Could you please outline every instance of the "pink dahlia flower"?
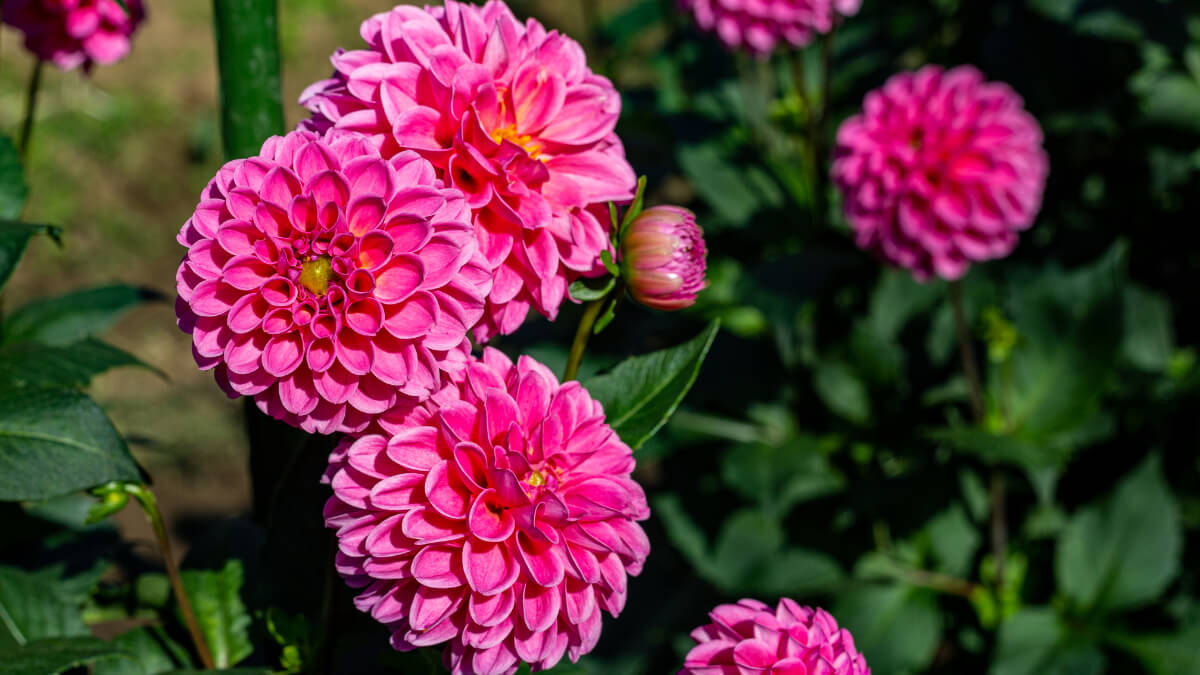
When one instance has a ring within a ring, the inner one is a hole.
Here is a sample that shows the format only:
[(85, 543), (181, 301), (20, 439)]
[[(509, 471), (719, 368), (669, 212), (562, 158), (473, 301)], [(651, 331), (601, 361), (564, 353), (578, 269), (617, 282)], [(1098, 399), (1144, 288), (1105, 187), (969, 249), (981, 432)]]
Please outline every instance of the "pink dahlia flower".
[(869, 675), (870, 671), (863, 656), (857, 652), (850, 632), (839, 628), (833, 617), (823, 610), (804, 607), (784, 597), (774, 610), (758, 600), (744, 599), (735, 604), (717, 606), (710, 614), (713, 623), (698, 628), (690, 634), (697, 644), (687, 655), (681, 675)]
[(1039, 123), (1024, 109), (1022, 100), (1007, 84), (986, 82), (977, 69), (966, 65), (947, 71), (932, 65), (917, 72), (894, 75), (882, 88), (866, 95), (863, 112), (847, 120), (839, 130), (832, 176), (843, 194), (846, 217), (855, 231), (857, 244), (895, 265), (909, 269), (919, 281), (935, 276), (951, 280), (962, 277), (972, 262), (1004, 257), (1016, 247), (1018, 231), (1030, 228), (1038, 212), (1049, 167)]
[(703, 30), (715, 32), (729, 49), (745, 49), (759, 56), (766, 56), (781, 42), (795, 47), (802, 47), (810, 43), (816, 34), (829, 33), (841, 17), (857, 14), (862, 0), (680, 0), (682, 6), (693, 13), (697, 23)]
[(89, 69), (93, 64), (110, 64), (122, 59), (130, 51), (130, 37), (145, 17), (142, 0), (126, 0), (127, 13), (115, 0), (1, 0), (0, 5), (4, 21), (24, 34), (25, 47), (39, 59), (47, 60), (66, 71), (82, 65)]
[(263, 412), (314, 433), (361, 432), (377, 415), (406, 409), (444, 386), (447, 374), (465, 369), (470, 349), (468, 329), (481, 317), (491, 278), (475, 242), (463, 194), (443, 186), (429, 163), (411, 151), (384, 160), (369, 142), (353, 138), (325, 140), (306, 130), (268, 139), (258, 156), (226, 163), (205, 190), (199, 204), (177, 238), (188, 250), (177, 272), (179, 298), (176, 305), (179, 327), (192, 335), (194, 356), (202, 369), (211, 369), (229, 396), (252, 395)]
[(705, 273), (707, 250), (701, 229), (697, 224), (692, 211), (676, 206), (657, 206), (645, 210), (635, 219), (621, 243), (622, 275), (628, 285), (631, 295), (641, 304), (664, 311), (680, 310), (694, 304), (697, 294), (707, 286)]
[(622, 103), (610, 81), (589, 71), (581, 45), (531, 19), (521, 24), (502, 1), (492, 0), (482, 7), (446, 0), (443, 8), (400, 6), (366, 20), (361, 31), (368, 49), (334, 53), (334, 78), (313, 84), (300, 99), (315, 115), (305, 125), (316, 130), (334, 129), (368, 134), (386, 157), (405, 149), (415, 149), (432, 162), (446, 182), (466, 193), (482, 249), (496, 277), (485, 314), (474, 334), (478, 340), (517, 330), (531, 307), (553, 320), (570, 284), (578, 276), (600, 274), (599, 253), (609, 247), (606, 202), (631, 200), (637, 182), (614, 130)]
[(392, 645), (399, 650), (448, 643), (443, 660), (454, 675), (513, 674), (524, 661), (536, 670), (550, 669), (566, 654), (573, 662), (596, 646), (601, 630), (601, 609), (616, 617), (625, 604), (627, 576), (640, 573), (650, 542), (637, 522), (649, 516), (645, 493), (629, 476), (635, 465), (633, 454), (606, 423), (602, 409), (576, 381), (560, 385), (548, 368), (524, 356), (516, 363), (489, 347), (457, 382), (414, 411), (394, 436), (370, 435), (342, 443), (331, 458), (330, 476), (334, 494), (325, 508), (326, 524), (338, 532), (337, 567), (350, 585), (364, 588), (355, 605), (392, 629)]

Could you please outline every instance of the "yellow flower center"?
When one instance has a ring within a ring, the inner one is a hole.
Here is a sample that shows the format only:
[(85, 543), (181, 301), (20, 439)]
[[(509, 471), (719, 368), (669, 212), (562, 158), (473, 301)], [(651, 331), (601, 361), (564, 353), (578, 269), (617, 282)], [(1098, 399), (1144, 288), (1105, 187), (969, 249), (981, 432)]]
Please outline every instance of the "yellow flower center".
[(524, 149), (532, 159), (537, 159), (541, 153), (541, 145), (534, 140), (530, 135), (520, 134), (516, 131), (515, 126), (509, 126), (498, 128), (491, 132), (490, 136), (497, 143), (501, 143), (506, 140), (510, 141)]
[(539, 470), (534, 470), (526, 480), (526, 483), (532, 487), (539, 487), (546, 484), (546, 475)]
[(323, 296), (327, 291), (333, 273), (330, 256), (318, 256), (303, 262), (299, 282), (303, 286), (318, 296)]

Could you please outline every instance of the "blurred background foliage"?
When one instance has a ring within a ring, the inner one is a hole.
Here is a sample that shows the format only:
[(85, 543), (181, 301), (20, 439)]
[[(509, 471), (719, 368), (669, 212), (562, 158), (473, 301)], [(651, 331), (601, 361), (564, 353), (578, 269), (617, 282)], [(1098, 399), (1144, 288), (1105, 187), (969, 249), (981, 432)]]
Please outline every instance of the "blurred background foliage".
[[(1200, 674), (1200, 376), (1195, 348), (1200, 337), (1200, 7), (1184, 0), (870, 0), (832, 39), (830, 86), (821, 86), (822, 46), (761, 62), (728, 53), (665, 0), (512, 0), (513, 9), (576, 36), (625, 96), (620, 133), (634, 168), (649, 177), (649, 203), (683, 203), (695, 208), (709, 238), (711, 287), (684, 321), (626, 305), (592, 345), (583, 376), (625, 357), (685, 341), (717, 317), (723, 325), (693, 392), (670, 424), (639, 451), (639, 478), (652, 499), (652, 554), (621, 618), (608, 621), (595, 654), (556, 673), (673, 673), (711, 606), (749, 595), (772, 603), (781, 595), (829, 608), (852, 633), (875, 673)], [(983, 427), (972, 426), (946, 284), (918, 284), (855, 249), (833, 192), (813, 192), (808, 104), (829, 105), (828, 134), (893, 72), (927, 64), (975, 64), (990, 78), (1011, 83), (1044, 127), (1052, 171), (1041, 216), (1008, 260), (975, 267), (963, 282), (967, 319), (986, 382), (987, 406)], [(109, 334), (113, 342), (167, 373), (169, 382), (134, 372), (105, 375), (91, 387), (153, 475), (177, 542), (188, 550), (189, 587), (205, 598), (227, 663), (340, 672), (436, 672), (436, 656), (391, 654), (383, 629), (353, 611), (348, 590), (323, 599), (319, 566), (282, 575), (278, 559), (325, 547), (317, 512), (283, 532), (251, 498), (242, 416), (194, 366), (168, 304), (135, 311)], [(86, 77), (49, 72), (29, 170), (30, 220), (67, 225), (66, 249), (37, 243), (5, 292), (25, 299), (115, 280), (171, 291), (179, 252), (173, 238), (221, 157), (208, 3), (158, 2), (128, 61)], [(0, 601), (14, 584), (40, 588), (64, 607), (86, 603), (84, 618), (146, 658), (99, 673), (153, 673), (190, 664), (142, 526), (132, 508), (111, 524), (82, 525), (86, 504), (66, 500), (25, 506), (1, 545)], [(357, 43), (357, 24), (389, 0), (285, 0), (280, 4), (285, 103), (326, 72), (333, 47)], [(572, 306), (556, 324), (536, 321), (499, 345), (561, 367), (579, 310)], [(0, 52), (0, 120), (17, 125), (28, 64), (7, 31)], [(318, 451), (286, 469), (298, 480), (294, 503), (320, 503)], [(315, 654), (323, 615), (336, 617), (338, 653)], [(67, 612), (50, 635), (87, 632)], [(34, 534), (50, 522), (59, 533), (47, 540)], [(117, 565), (86, 565), (99, 551)], [(289, 125), (304, 112), (288, 103)]]

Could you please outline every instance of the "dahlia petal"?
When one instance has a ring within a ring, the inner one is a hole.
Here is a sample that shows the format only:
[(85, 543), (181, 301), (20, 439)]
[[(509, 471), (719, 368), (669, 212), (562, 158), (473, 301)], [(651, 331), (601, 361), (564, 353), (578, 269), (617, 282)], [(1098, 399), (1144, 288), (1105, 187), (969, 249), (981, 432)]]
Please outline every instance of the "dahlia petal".
[(430, 546), (420, 550), (412, 560), (411, 569), (413, 578), (419, 583), (428, 588), (447, 589), (454, 589), (461, 588), (466, 581), (461, 566), (461, 557), (457, 548), (441, 546)]
[[(409, 622), (413, 630), (419, 632), (433, 628), (451, 616), (453, 612), (463, 601), (463, 592), (458, 589), (437, 589), (421, 586), (416, 591), (409, 616)], [(411, 641), (414, 645), (423, 646), (415, 641)], [(439, 640), (425, 644), (436, 644)]]
[(469, 586), (473, 591), (486, 595), (498, 593), (512, 586), (521, 572), (519, 566), (503, 544), (479, 541), (468, 538), (463, 547), (463, 563)]
[(507, 509), (501, 504), (496, 496), (496, 491), (491, 489), (485, 489), (476, 496), (468, 514), (468, 529), (476, 537), (483, 541), (490, 542), (498, 542), (505, 541), (511, 537), (515, 529), (515, 521)]
[(437, 438), (437, 431), (431, 427), (421, 426), (408, 429), (395, 435), (389, 440), (387, 450), (388, 456), (401, 466), (416, 471), (428, 472), (442, 459), (438, 451)]
[(533, 632), (542, 632), (550, 628), (557, 621), (561, 608), (561, 599), (560, 592), (557, 586), (543, 587), (532, 584), (526, 584), (522, 594), (522, 614), (526, 627)]
[(443, 460), (437, 464), (429, 471), (425, 485), (425, 493), (431, 506), (443, 516), (453, 519), (466, 519), (469, 500), (469, 494), (465, 494), (452, 472), (448, 461)]
[(369, 500), (371, 505), (375, 508), (390, 510), (408, 510), (413, 508), (414, 495), (423, 487), (425, 476), (417, 473), (408, 473), (384, 478), (371, 488)]

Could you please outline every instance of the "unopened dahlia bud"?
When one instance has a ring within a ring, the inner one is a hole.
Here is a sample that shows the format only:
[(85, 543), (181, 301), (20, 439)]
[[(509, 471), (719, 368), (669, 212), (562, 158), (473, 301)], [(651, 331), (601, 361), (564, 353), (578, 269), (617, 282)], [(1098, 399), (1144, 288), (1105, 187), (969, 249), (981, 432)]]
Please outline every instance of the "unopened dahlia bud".
[(707, 285), (705, 273), (707, 250), (701, 229), (696, 223), (694, 214), (689, 210), (675, 206), (657, 206), (645, 210), (633, 222), (621, 245), (622, 272), (632, 296), (641, 304), (664, 311), (680, 310), (694, 304), (696, 297)]
[(857, 650), (849, 632), (840, 628), (834, 618), (823, 610), (801, 606), (791, 599), (783, 598), (774, 609), (754, 599), (744, 599), (735, 604), (720, 605), (710, 612), (711, 623), (693, 630), (691, 637), (697, 644), (687, 655), (684, 666), (677, 675), (707, 675), (711, 673), (769, 673), (777, 675), (871, 675), (865, 659)]

